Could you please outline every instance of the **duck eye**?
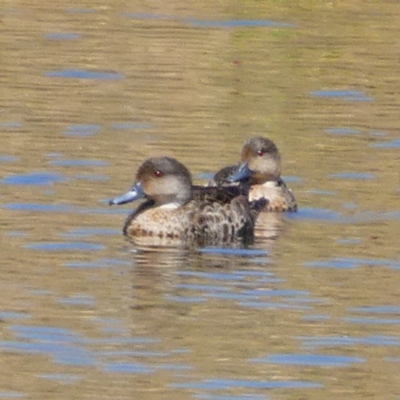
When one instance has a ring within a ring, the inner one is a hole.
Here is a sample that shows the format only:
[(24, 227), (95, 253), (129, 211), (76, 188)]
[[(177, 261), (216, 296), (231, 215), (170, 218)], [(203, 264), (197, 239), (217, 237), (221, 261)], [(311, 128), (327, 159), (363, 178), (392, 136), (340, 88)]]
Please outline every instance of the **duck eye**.
[(258, 150), (257, 153), (259, 156), (263, 156), (264, 155), (264, 151), (262, 150)]
[(154, 173), (154, 176), (157, 177), (162, 177), (163, 175), (163, 174), (160, 170), (156, 170)]

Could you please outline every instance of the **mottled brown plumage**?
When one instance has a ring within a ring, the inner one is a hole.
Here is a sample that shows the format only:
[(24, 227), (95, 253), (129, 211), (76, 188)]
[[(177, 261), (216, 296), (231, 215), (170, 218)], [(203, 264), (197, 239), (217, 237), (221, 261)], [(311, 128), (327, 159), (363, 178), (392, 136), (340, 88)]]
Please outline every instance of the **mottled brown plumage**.
[(264, 201), (258, 202), (251, 210), (246, 196), (240, 193), (241, 189), (237, 187), (206, 188), (193, 186), (189, 171), (180, 163), (174, 159), (166, 157), (147, 159), (139, 169), (136, 178), (136, 183), (128, 193), (111, 201), (110, 204), (121, 204), (144, 196), (147, 200), (131, 213), (124, 226), (123, 233), (134, 240), (146, 237), (151, 238), (151, 242), (155, 244), (167, 244), (182, 242), (201, 246), (210, 245), (218, 246), (241, 242), (251, 242), (254, 232), (254, 222), (259, 208), (264, 205)]

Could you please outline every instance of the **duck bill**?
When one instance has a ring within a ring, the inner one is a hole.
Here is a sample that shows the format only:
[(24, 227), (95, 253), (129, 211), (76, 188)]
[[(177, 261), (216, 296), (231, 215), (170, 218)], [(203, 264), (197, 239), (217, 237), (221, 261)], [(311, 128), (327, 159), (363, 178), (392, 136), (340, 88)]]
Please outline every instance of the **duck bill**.
[(251, 176), (251, 171), (248, 166), (247, 163), (243, 163), (238, 166), (236, 170), (235, 170), (227, 177), (226, 181), (230, 183), (234, 182), (243, 181)]
[(142, 189), (141, 184), (140, 182), (137, 182), (129, 191), (122, 195), (114, 198), (114, 199), (109, 200), (109, 205), (119, 205), (129, 203), (144, 197), (144, 193)]

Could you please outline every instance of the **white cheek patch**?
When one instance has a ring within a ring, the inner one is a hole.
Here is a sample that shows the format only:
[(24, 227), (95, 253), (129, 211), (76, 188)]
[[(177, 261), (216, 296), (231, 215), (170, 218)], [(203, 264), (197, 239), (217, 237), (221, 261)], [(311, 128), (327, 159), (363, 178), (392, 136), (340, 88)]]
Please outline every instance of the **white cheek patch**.
[(277, 183), (274, 181), (268, 181), (266, 182), (261, 186), (269, 188), (273, 188), (277, 186)]
[(161, 209), (168, 209), (172, 210), (176, 209), (180, 207), (180, 204), (175, 202), (171, 203), (164, 204), (158, 207)]

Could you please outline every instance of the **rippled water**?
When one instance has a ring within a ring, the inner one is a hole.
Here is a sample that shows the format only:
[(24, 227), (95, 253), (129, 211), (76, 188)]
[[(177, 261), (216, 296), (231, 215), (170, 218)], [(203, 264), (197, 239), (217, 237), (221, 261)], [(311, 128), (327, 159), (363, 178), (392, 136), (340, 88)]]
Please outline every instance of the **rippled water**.
[[(1, 280), (0, 398), (225, 399), (363, 399), (368, 398), (399, 399), (400, 343), (399, 272), (400, 195), (398, 109), (398, 47), (400, 6), (397, 2), (363, 3), (286, 2), (200, 3), (85, 2), (66, 2), (51, 4), (15, 2), (2, 5), (1, 88), (0, 98)], [(259, 133), (274, 140), (282, 153), (285, 180), (297, 195), (299, 213), (262, 216), (255, 244), (245, 249), (202, 248), (195, 250), (134, 247), (122, 237), (121, 228), (131, 206), (109, 208), (106, 201), (129, 187), (138, 166), (146, 157), (164, 154), (178, 158), (190, 168), (197, 183), (206, 182), (216, 169), (236, 161), (244, 139)]]

